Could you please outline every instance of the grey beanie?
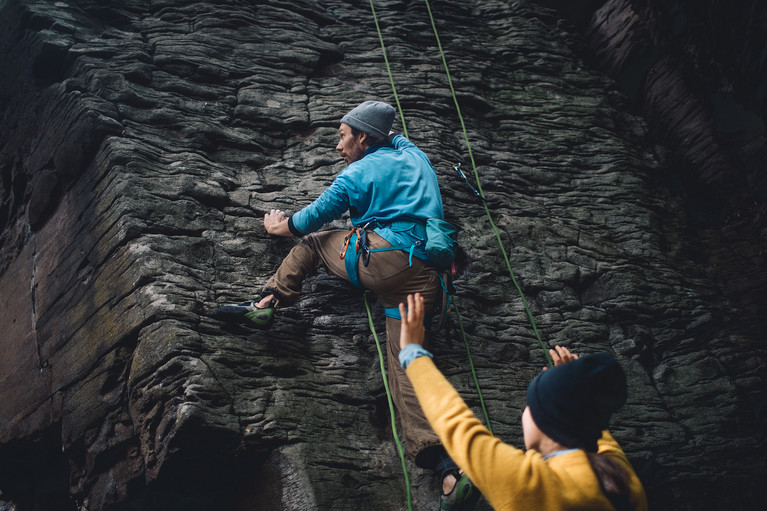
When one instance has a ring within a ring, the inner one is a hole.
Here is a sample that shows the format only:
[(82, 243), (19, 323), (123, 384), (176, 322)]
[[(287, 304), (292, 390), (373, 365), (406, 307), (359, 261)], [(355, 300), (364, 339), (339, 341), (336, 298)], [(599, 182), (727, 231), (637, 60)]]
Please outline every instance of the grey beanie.
[(386, 103), (378, 101), (366, 101), (353, 109), (341, 119), (341, 124), (346, 124), (351, 127), (374, 136), (387, 137), (390, 131), (395, 117), (395, 109), (390, 105)]

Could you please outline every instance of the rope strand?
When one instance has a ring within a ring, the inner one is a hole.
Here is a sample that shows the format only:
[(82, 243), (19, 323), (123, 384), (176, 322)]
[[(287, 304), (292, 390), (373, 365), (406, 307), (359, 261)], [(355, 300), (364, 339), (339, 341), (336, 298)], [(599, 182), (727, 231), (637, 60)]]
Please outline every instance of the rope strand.
[(388, 75), (399, 114), (402, 125), (402, 131), (405, 138), (409, 138), (404, 117), (394, 82), (385, 47), (377, 16), (374, 7), (373, 0), (369, 0), (371, 10), (381, 47)]
[[(406, 127), (405, 118), (398, 98), (396, 87), (388, 60), (386, 49), (375, 10), (373, 0), (369, 0), (371, 11), (384, 58), (390, 83), (399, 113), (403, 128), (403, 133), (406, 138), (408, 137)], [(476, 389), (480, 400), (481, 407), (483, 411), (488, 429), (492, 432), (492, 428), (484, 401), (471, 354), (467, 338), (457, 306), (454, 297), (451, 297), (456, 313), (463, 340)], [(443, 54), (442, 58), (445, 68), (448, 73), (448, 78), (454, 102), (459, 113), (459, 117), (466, 137), (466, 132), (460, 110), (452, 84), (446, 62)], [(467, 144), (470, 156), (473, 164), (473, 158), (467, 137)], [(435, 28), (434, 28), (437, 41), (441, 52), (441, 45)], [(432, 26), (434, 27), (433, 17), (429, 8), (429, 14), (432, 21)], [(474, 166), (475, 170), (475, 175), (479, 180), (476, 171), (476, 166)], [(372, 319), (370, 323), (372, 330)], [(374, 330), (374, 336), (377, 336)], [(368, 308), (369, 319), (370, 313)]]
[[(548, 361), (549, 365), (553, 366), (553, 362), (541, 338), (526, 299), (513, 273), (509, 259), (501, 239), (500, 234), (492, 218), (483, 190), (469, 141), (465, 124), (444, 53), (429, 2), (425, 0), (432, 27), (446, 74), (448, 83), (458, 116), (477, 185), (477, 190), (481, 198), (486, 215), (494, 232), (513, 283), (523, 301), (524, 307), (533, 329), (535, 335)], [(388, 384), (381, 346), (373, 321), (371, 309), (368, 300), (369, 290), (363, 294), (370, 329), (373, 334), (378, 351), (380, 368), (388, 402), (393, 437), (400, 456), (406, 486), (408, 510), (412, 511), (412, 495), (403, 446), (397, 432), (394, 406), (392, 396)], [(400, 117), (403, 135), (409, 139), (405, 119), (396, 89), (383, 38), (374, 5), (373, 0), (369, 0), (371, 10), (393, 94)], [(492, 434), (492, 428), (479, 384), (465, 332), (463, 327), (462, 320), (455, 301), (455, 297), (451, 297), (451, 301), (455, 309), (463, 339), (470, 367), (488, 429)]]
[(483, 412), (488, 430), (493, 434), (493, 432), (491, 424), (481, 391), (468, 342), (462, 322), (462, 319), (457, 307), (454, 296), (451, 296), (451, 301), (455, 310), (459, 326), (464, 343), (471, 371), (479, 399), (481, 408)]
[(395, 413), (391, 392), (388, 384), (381, 345), (374, 326), (371, 309), (368, 300), (368, 296), (370, 292), (366, 290), (363, 296), (368, 318), (369, 326), (376, 343), (383, 382), (387, 397), (390, 414), (392, 432), (395, 443), (400, 456), (405, 482), (407, 493), (408, 510), (412, 511), (412, 495), (403, 446), (399, 438), (396, 426)]
[(482, 199), (483, 206), (487, 217), (493, 229), (505, 262), (513, 283), (521, 298), (527, 315), (531, 324), (536, 338), (540, 346), (543, 350), (549, 365), (553, 367), (553, 361), (548, 353), (548, 349), (542, 340), (524, 294), (515, 277), (506, 251), (501, 239), (500, 234), (493, 220), (484, 195), (468, 137), (467, 132), (450, 74), (445, 55), (440, 40), (430, 5), (429, 0), (424, 0), (426, 5), (433, 30), (446, 74), (448, 83), (457, 112), (475, 177), (477, 185), (477, 189)]

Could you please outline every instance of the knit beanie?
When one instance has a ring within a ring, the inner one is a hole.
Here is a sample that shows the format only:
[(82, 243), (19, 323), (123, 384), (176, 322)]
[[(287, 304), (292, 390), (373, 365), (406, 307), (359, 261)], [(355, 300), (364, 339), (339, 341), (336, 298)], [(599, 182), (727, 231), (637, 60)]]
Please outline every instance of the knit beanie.
[(395, 117), (395, 109), (390, 105), (386, 103), (378, 101), (366, 101), (353, 109), (341, 119), (341, 123), (346, 124), (365, 133), (379, 137), (387, 137), (390, 131)]
[(595, 453), (602, 430), (607, 429), (611, 415), (625, 403), (627, 395), (626, 377), (619, 363), (610, 355), (605, 352), (585, 356), (562, 365), (553, 367), (539, 374), (530, 384), (527, 391), (527, 403), (534, 422), (542, 432), (564, 446), (584, 449)]

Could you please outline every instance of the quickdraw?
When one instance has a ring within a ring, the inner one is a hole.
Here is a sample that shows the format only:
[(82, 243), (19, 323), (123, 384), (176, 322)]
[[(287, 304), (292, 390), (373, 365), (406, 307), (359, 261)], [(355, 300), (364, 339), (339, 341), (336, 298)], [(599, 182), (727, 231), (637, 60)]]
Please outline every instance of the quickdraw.
[(358, 228), (354, 227), (346, 236), (344, 239), (344, 243), (341, 250), (339, 254), (339, 258), (343, 260), (345, 259), (346, 253), (348, 249), (349, 244), (351, 240), (358, 232)]
[(369, 266), (370, 252), (367, 241), (367, 232), (366, 227), (369, 223), (365, 226), (352, 228), (349, 233), (345, 236), (343, 245), (339, 255), (340, 259), (344, 260), (350, 244), (354, 239), (355, 253), (357, 256), (362, 255), (362, 262), (365, 267)]
[(485, 197), (476, 189), (471, 185), (467, 177), (461, 169), (461, 163), (459, 162), (454, 165), (454, 169), (458, 174), (459, 176), (464, 182), (471, 190), (474, 194), (476, 196), (484, 202), (486, 202)]

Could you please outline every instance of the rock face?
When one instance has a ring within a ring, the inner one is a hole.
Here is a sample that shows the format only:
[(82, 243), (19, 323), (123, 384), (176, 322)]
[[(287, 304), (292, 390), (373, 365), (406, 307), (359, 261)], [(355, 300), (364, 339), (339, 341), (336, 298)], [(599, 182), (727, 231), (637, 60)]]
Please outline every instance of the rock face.
[[(306, 280), (304, 299), (281, 312), (274, 329), (261, 334), (230, 329), (209, 317), (220, 304), (254, 296), (295, 241), (268, 237), (259, 219), (273, 207), (293, 212), (313, 201), (344, 166), (333, 150), (340, 116), (366, 98), (394, 100), (369, 4), (363, 0), (235, 1), (3, 0), (0, 4), (0, 172), (0, 324), (3, 352), (0, 367), (0, 497), (23, 509), (140, 510), (197, 509), (405, 509), (406, 496), (377, 359), (360, 292), (323, 272)], [(431, 4), (490, 210), (543, 340), (585, 353), (606, 350), (618, 356), (630, 380), (630, 398), (612, 428), (644, 481), (652, 509), (751, 509), (763, 502), (765, 468), (765, 311), (767, 280), (765, 257), (765, 67), (763, 51), (767, 10), (761, 2), (585, 2), (581, 11), (564, 2), (441, 1)], [(457, 300), (493, 429), (503, 440), (521, 446), (520, 418), (526, 385), (545, 362), (484, 211), (451, 168), (471, 165), (424, 2), (413, 0), (379, 0), (375, 6), (409, 136), (431, 157), (441, 182), (448, 220), (458, 225), (467, 260), (456, 276)], [(432, 343), (438, 364), (473, 407), (478, 405), (463, 345), (454, 327)], [(409, 463), (415, 510), (435, 507), (438, 481)], [(383, 311), (374, 306), (375, 326), (383, 333)]]

